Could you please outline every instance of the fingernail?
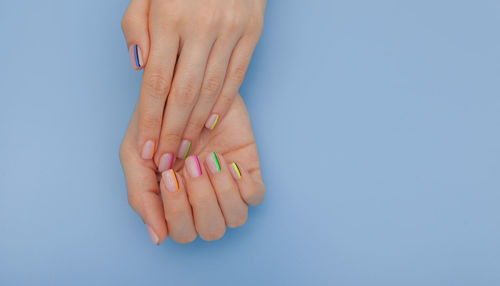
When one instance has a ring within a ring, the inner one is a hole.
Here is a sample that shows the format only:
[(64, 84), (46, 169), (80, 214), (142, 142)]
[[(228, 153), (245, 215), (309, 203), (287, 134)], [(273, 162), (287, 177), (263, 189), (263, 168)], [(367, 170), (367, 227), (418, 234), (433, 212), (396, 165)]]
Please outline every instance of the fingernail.
[(241, 174), (240, 170), (238, 166), (234, 161), (232, 164), (231, 162), (231, 167), (230, 169), (232, 174), (235, 179), (239, 179), (241, 178)]
[(146, 224), (147, 231), (150, 237), (150, 238), (155, 245), (158, 245), (159, 243), (159, 239), (155, 232), (154, 231), (150, 226)]
[(191, 142), (187, 140), (183, 140), (180, 145), (177, 153), (177, 157), (181, 159), (182, 159), (186, 158), (189, 152), (190, 146), (191, 146)]
[(179, 188), (178, 181), (175, 172), (171, 169), (162, 173), (163, 180), (168, 191), (171, 192), (176, 192)]
[(170, 153), (165, 153), (167, 154), (163, 154), (160, 159), (158, 168), (159, 172), (163, 172), (169, 169), (171, 169), (173, 161), (173, 155)]
[(154, 154), (155, 145), (154, 141), (148, 140), (148, 141), (144, 143), (141, 156), (144, 159), (149, 160), (147, 159), (152, 159)]
[(212, 114), (208, 119), (206, 122), (205, 127), (211, 130), (213, 130), (218, 122), (219, 116), (218, 114)]
[(186, 162), (188, 173), (189, 173), (191, 177), (195, 178), (201, 176), (202, 174), (201, 167), (199, 163), (198, 157), (195, 155), (194, 155), (187, 158), (185, 164)]
[(142, 59), (141, 51), (139, 46), (135, 44), (133, 45), (131, 45), (129, 49), (129, 54), (130, 62), (132, 69), (137, 70), (141, 68), (143, 64)]
[(216, 154), (215, 152), (212, 152), (208, 155), (207, 160), (207, 164), (211, 173), (215, 174), (221, 171), (220, 165)]

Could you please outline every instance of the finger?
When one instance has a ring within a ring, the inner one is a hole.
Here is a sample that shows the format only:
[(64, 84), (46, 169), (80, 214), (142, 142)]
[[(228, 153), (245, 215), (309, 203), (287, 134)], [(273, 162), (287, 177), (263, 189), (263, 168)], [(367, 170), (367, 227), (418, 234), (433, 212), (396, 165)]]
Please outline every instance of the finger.
[(197, 100), (206, 64), (209, 51), (211, 46), (211, 42), (201, 40), (194, 42), (188, 42), (184, 43), (177, 65), (171, 89), (164, 113), (163, 123), (161, 130), (160, 142), (155, 160), (159, 166), (164, 166), (160, 160), (166, 153), (168, 156), (176, 154), (178, 158), (184, 159), (188, 154), (192, 140), (185, 138), (179, 146), (184, 130), (192, 110)]
[[(123, 167), (127, 188), (128, 201), (132, 208), (139, 214), (146, 226), (149, 235), (154, 244), (158, 244), (166, 238), (167, 234), (167, 225), (165, 220), (162, 201), (158, 193), (158, 183), (157, 183), (154, 165), (151, 161), (147, 162), (140, 158), (137, 151), (134, 139), (131, 134), (136, 134), (136, 132), (127, 132), (120, 148), (120, 159)], [(134, 111), (129, 125), (128, 130), (134, 130), (137, 126), (137, 113)]]
[(212, 48), (208, 61), (203, 80), (198, 100), (191, 114), (188, 122), (184, 131), (184, 138), (190, 138), (194, 142), (195, 142), (202, 130), (222, 88), (230, 57), (238, 38), (235, 37), (231, 38), (219, 38), (217, 40)]
[(122, 19), (121, 26), (127, 45), (129, 52), (130, 63), (133, 70), (137, 70), (142, 69), (147, 61), (148, 57), (150, 44), (149, 41), (148, 18), (149, 10), (149, 0), (131, 0), (127, 9)]
[(179, 38), (173, 31), (166, 31), (165, 34), (158, 34), (152, 33), (150, 57), (148, 62), (148, 66), (145, 68), (138, 102), (139, 130), (138, 143), (141, 157), (146, 160), (152, 159), (154, 155), (160, 134), (165, 101), (169, 92), (177, 55)]
[(194, 224), (191, 207), (187, 198), (186, 190), (182, 179), (171, 169), (170, 169), (162, 173), (162, 179), (160, 183), (160, 187), (162, 196), (165, 215), (169, 231), (169, 237), (173, 240), (179, 243), (188, 243), (194, 240), (197, 235)]
[(205, 163), (209, 172), (209, 177), (216, 194), (218, 201), (226, 222), (226, 226), (233, 228), (238, 227), (244, 224), (248, 215), (248, 209), (240, 194), (237, 184), (233, 178), (223, 156), (214, 152), (210, 152), (206, 157)]
[(209, 241), (217, 240), (223, 236), (225, 231), (225, 223), (224, 218), (218, 204), (216, 196), (206, 172), (205, 168), (199, 163), (198, 157), (194, 155), (187, 158), (185, 162), (184, 175), (189, 200), (192, 207), (196, 230), (202, 239)]
[(260, 179), (255, 179), (255, 177), (260, 178), (260, 173), (258, 174), (251, 175), (240, 165), (235, 162), (233, 162), (227, 165), (231, 173), (239, 188), (240, 193), (245, 202), (250, 206), (255, 206), (261, 203), (265, 196), (265, 187)]
[(209, 116), (205, 123), (205, 127), (210, 130), (214, 129), (218, 122), (219, 123), (231, 105), (233, 100), (239, 89), (243, 80), (249, 63), (257, 41), (253, 36), (245, 36), (240, 39), (233, 52), (230, 59), (223, 86), (215, 104), (211, 111)]

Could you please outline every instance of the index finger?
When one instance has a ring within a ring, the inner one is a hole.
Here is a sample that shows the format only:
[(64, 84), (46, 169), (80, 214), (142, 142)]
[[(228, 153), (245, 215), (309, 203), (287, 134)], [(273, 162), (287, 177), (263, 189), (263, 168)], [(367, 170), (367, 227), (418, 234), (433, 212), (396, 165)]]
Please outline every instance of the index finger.
[(163, 34), (153, 34), (151, 40), (151, 49), (148, 64), (145, 68), (138, 103), (138, 144), (141, 157), (146, 160), (152, 159), (157, 146), (160, 133), (165, 102), (170, 89), (173, 74), (177, 56), (179, 38), (174, 32)]

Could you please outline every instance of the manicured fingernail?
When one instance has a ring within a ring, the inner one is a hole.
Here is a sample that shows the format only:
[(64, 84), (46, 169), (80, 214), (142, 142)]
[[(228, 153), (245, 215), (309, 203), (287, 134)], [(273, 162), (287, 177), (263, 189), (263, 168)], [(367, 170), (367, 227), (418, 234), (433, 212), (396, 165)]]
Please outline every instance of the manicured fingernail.
[(133, 45), (131, 45), (129, 49), (129, 54), (130, 62), (132, 69), (137, 70), (141, 68), (143, 64), (142, 59), (141, 51), (139, 46), (135, 44)]
[(215, 174), (221, 171), (220, 165), (216, 154), (215, 152), (210, 152), (207, 158), (207, 164), (211, 173)]
[(212, 114), (208, 119), (206, 122), (205, 127), (211, 130), (213, 130), (218, 122), (219, 116), (218, 114)]
[(155, 245), (158, 245), (159, 243), (159, 239), (155, 232), (154, 231), (150, 226), (146, 224), (147, 231), (150, 237), (150, 238)]
[(144, 143), (141, 156), (142, 158), (148, 160), (148, 159), (152, 159), (154, 154), (155, 149), (155, 145), (154, 141), (148, 140), (148, 141)]
[(202, 175), (201, 167), (197, 156), (195, 155), (194, 155), (187, 158), (185, 164), (186, 162), (187, 169), (190, 176), (194, 178), (198, 177)]
[(191, 142), (187, 140), (183, 140), (180, 145), (177, 153), (177, 157), (181, 159), (182, 159), (186, 158), (189, 152), (190, 146), (191, 146)]
[(230, 169), (232, 174), (235, 179), (239, 179), (241, 178), (241, 174), (240, 170), (238, 166), (234, 161), (232, 164), (231, 162), (231, 167)]
[(173, 155), (170, 153), (165, 153), (167, 154), (163, 154), (160, 159), (158, 168), (159, 172), (163, 172), (169, 169), (171, 169), (173, 162)]
[(166, 187), (169, 192), (176, 192), (179, 188), (178, 181), (175, 172), (171, 169), (162, 173), (162, 177)]

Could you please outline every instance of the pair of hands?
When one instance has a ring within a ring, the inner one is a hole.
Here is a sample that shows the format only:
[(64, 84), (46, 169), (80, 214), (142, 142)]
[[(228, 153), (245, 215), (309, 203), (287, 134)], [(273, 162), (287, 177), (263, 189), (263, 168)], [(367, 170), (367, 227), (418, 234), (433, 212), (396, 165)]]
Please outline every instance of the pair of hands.
[[(224, 234), (226, 226), (235, 227), (242, 225), (247, 218), (247, 205), (256, 205), (262, 201), (264, 192), (256, 148), (244, 103), (237, 93), (261, 30), (265, 0), (168, 1), (164, 0), (132, 0), (121, 24), (131, 53), (131, 62), (136, 69), (145, 68), (139, 99), (120, 148), (120, 157), (126, 178), (129, 203), (142, 218), (153, 242), (157, 245), (168, 236), (180, 243), (192, 241), (197, 235), (206, 240), (216, 240)], [(186, 157), (189, 153), (198, 155)]]

